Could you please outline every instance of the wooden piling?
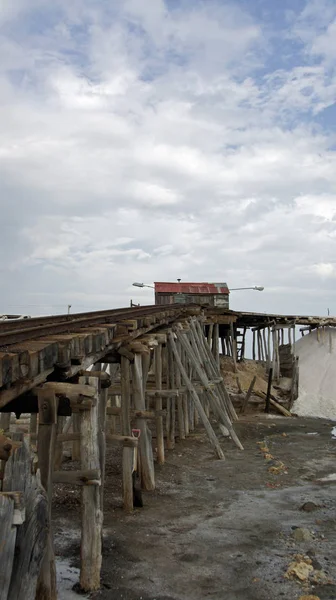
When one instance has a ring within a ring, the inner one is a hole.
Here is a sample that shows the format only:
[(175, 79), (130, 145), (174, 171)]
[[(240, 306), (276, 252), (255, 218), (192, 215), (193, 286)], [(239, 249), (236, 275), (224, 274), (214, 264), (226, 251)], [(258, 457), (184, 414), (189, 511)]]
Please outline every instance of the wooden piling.
[[(124, 356), (121, 356), (121, 427), (122, 435), (127, 436), (131, 436), (130, 410), (131, 402), (130, 373), (130, 360)], [(129, 446), (124, 446), (123, 449), (122, 468), (123, 472), (123, 506), (126, 511), (133, 511), (133, 482), (132, 477), (133, 467), (134, 449)]]
[[(164, 442), (163, 423), (163, 416), (156, 416), (156, 432), (157, 440), (156, 438), (157, 450), (157, 460), (158, 464), (164, 464), (165, 460)], [(154, 349), (155, 371), (155, 382), (157, 390), (162, 390), (162, 344), (158, 344)], [(162, 396), (158, 396), (156, 399), (156, 411), (162, 411)]]
[(56, 600), (57, 596), (56, 585), (56, 579), (55, 558), (51, 525), (52, 480), (54, 465), (56, 438), (57, 415), (58, 400), (53, 389), (47, 389), (42, 387), (38, 389), (39, 424), (37, 449), (38, 451), (38, 463), (42, 485), (46, 491), (48, 504), (48, 514), (49, 530), (45, 553), (41, 566), (40, 574), (38, 580), (36, 594), (36, 600)]
[[(155, 479), (153, 455), (151, 434), (145, 419), (137, 419), (137, 428), (140, 429), (139, 450), (140, 473), (142, 489), (151, 490), (155, 489)], [(133, 368), (133, 397), (135, 409), (145, 410), (145, 399), (143, 382), (142, 361), (141, 353), (135, 353)]]
[(168, 334), (170, 345), (176, 361), (177, 366), (180, 371), (182, 378), (190, 393), (194, 402), (200, 417), (208, 435), (210, 441), (215, 450), (217, 455), (219, 459), (224, 459), (224, 455), (217, 438), (215, 433), (205, 413), (197, 393), (192, 383), (189, 378), (187, 373), (181, 361), (175, 342), (173, 333), (169, 332)]
[[(100, 577), (102, 558), (102, 537), (103, 515), (101, 508), (101, 493), (98, 485), (85, 485), (82, 489), (82, 521), (80, 567), (80, 586), (83, 591), (88, 592), (95, 591), (100, 588)], [(95, 389), (94, 401), (90, 409), (79, 413), (80, 425), (80, 453), (82, 470), (97, 470), (101, 475), (100, 452), (99, 419), (100, 382), (98, 377), (84, 376), (79, 379), (79, 384), (88, 384)]]

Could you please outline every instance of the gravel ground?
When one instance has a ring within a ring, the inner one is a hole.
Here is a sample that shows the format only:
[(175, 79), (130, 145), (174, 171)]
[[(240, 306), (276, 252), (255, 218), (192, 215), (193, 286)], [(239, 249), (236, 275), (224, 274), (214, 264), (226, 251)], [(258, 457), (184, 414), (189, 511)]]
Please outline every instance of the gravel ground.
[[(155, 492), (144, 494), (145, 507), (125, 516), (121, 508), (120, 469), (120, 453), (114, 450), (109, 452), (107, 464), (107, 483), (105, 493), (105, 517), (102, 589), (94, 598), (124, 600), (261, 600), (294, 599), (311, 594), (322, 600), (336, 600), (336, 583), (335, 480), (320, 481), (335, 472), (335, 440), (330, 436), (334, 423), (321, 419), (269, 417), (258, 415), (242, 419), (235, 428), (246, 449), (239, 452), (228, 439), (220, 440), (227, 459), (221, 462), (215, 459), (202, 430), (177, 444), (174, 451), (167, 453), (166, 465), (157, 468), (157, 488)], [(70, 492), (63, 486), (56, 486), (53, 512), (57, 554), (60, 560), (60, 584), (59, 597), (63, 600), (79, 597), (70, 590), (79, 565), (79, 492)], [(284, 576), (295, 555), (310, 557), (297, 562), (310, 562), (310, 579), (300, 582), (295, 575), (293, 580)], [(301, 510), (306, 502), (312, 503), (307, 510)], [(303, 534), (305, 541), (298, 541)]]

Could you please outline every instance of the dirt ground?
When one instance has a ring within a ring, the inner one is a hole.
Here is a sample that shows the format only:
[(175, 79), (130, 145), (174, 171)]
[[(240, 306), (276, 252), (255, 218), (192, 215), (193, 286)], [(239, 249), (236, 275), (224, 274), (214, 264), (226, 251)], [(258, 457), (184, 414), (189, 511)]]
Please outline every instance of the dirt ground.
[[(330, 434), (334, 423), (324, 420), (255, 415), (241, 420), (235, 427), (245, 447), (244, 451), (237, 450), (229, 439), (221, 439), (226, 461), (216, 460), (201, 429), (186, 440), (177, 443), (174, 451), (168, 452), (166, 464), (156, 469), (157, 491), (144, 494), (145, 507), (128, 516), (121, 510), (120, 469), (120, 454), (111, 450), (107, 464), (107, 482), (105, 494), (105, 515), (102, 590), (93, 596), (102, 600), (200, 600), (206, 598), (213, 600), (260, 600), (297, 599), (311, 594), (322, 600), (336, 599), (336, 513), (335, 477), (327, 482), (318, 481), (335, 473), (335, 442)], [(77, 597), (71, 590), (79, 563), (79, 535), (80, 513), (78, 492), (67, 492), (57, 485), (55, 492), (53, 512), (60, 579), (59, 597), (63, 600)], [(309, 555), (311, 582), (287, 579), (285, 575), (294, 555)], [(301, 542), (294, 539), (296, 528), (306, 528), (307, 541)], [(300, 509), (305, 502), (315, 503), (310, 513)]]

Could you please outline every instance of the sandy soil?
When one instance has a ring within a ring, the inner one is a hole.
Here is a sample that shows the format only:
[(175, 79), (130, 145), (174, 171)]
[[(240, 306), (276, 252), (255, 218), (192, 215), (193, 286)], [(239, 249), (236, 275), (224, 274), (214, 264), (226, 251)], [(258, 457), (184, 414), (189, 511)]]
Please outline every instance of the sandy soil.
[[(226, 462), (215, 460), (202, 430), (176, 445), (175, 450), (168, 453), (166, 465), (157, 469), (157, 488), (155, 492), (144, 494), (145, 506), (126, 516), (121, 509), (120, 470), (120, 455), (114, 451), (108, 456), (105, 498), (105, 521), (102, 589), (94, 598), (133, 600), (261, 600), (294, 599), (311, 593), (323, 600), (336, 599), (336, 570), (335, 481), (321, 482), (317, 481), (335, 472), (335, 442), (331, 434), (333, 423), (325, 420), (256, 416), (240, 421), (236, 428), (246, 450), (239, 452), (228, 439), (221, 439), (226, 456)], [(53, 511), (57, 553), (60, 559), (60, 599), (65, 600), (77, 598), (71, 590), (79, 563), (79, 497), (77, 492), (66, 493), (64, 487), (56, 486)], [(299, 583), (283, 577), (294, 555), (308, 553), (313, 563), (315, 580), (322, 577), (322, 583)], [(300, 543), (292, 539), (296, 526), (309, 529), (308, 541)], [(299, 510), (306, 501), (317, 505), (311, 513)], [(274, 475), (268, 469), (282, 465)], [(317, 577), (317, 571), (322, 571), (325, 575)], [(265, 454), (272, 456), (267, 463)]]

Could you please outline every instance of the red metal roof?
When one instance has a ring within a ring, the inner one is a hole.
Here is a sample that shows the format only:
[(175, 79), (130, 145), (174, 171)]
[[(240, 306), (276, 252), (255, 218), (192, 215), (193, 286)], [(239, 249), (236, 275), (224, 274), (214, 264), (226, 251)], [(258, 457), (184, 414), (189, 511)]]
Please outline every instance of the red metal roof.
[(216, 294), (229, 294), (229, 290), (226, 283), (195, 283), (183, 282), (179, 283), (161, 282), (155, 282), (155, 293), (172, 293), (195, 294), (207, 294), (211, 295)]

